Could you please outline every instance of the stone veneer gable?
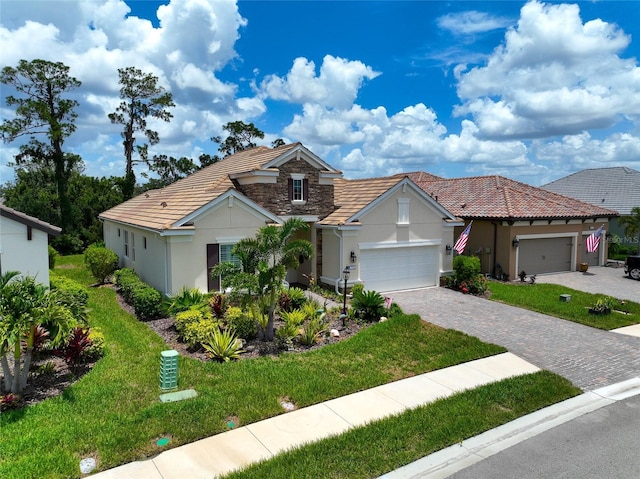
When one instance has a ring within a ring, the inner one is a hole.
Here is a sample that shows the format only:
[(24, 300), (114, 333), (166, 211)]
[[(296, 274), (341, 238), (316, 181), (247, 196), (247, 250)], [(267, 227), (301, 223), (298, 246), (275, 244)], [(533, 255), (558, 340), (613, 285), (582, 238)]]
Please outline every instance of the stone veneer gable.
[[(279, 174), (276, 184), (250, 184), (237, 187), (243, 194), (261, 206), (279, 216), (314, 215), (322, 219), (335, 210), (334, 199), (334, 185), (319, 185), (319, 171), (304, 160), (292, 159), (279, 167)], [(308, 181), (309, 196), (306, 203), (302, 205), (294, 205), (289, 201), (288, 190), (288, 181), (292, 173), (303, 174)]]

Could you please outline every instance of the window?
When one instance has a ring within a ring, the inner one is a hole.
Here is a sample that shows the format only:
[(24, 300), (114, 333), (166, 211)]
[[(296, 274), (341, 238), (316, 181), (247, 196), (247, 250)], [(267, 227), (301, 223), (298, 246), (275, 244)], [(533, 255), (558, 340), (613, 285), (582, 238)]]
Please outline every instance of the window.
[(303, 180), (301, 179), (293, 179), (293, 201), (302, 201), (304, 200), (303, 193)]
[(147, 247), (147, 238), (145, 235), (143, 238), (143, 247), (146, 251)]
[(135, 261), (135, 237), (133, 231), (131, 234), (131, 251), (132, 255), (131, 256), (133, 261)]
[(407, 198), (398, 198), (398, 216), (397, 225), (409, 225), (409, 206), (410, 200)]
[(288, 181), (289, 196), (289, 200), (294, 203), (305, 203), (308, 198), (308, 179), (304, 178), (304, 174), (299, 174), (293, 173)]
[(241, 262), (238, 256), (232, 254), (231, 251), (234, 245), (235, 244), (220, 244), (220, 262), (231, 262), (237, 266), (241, 266)]
[(128, 232), (126, 229), (124, 232), (124, 253), (125, 257), (129, 257), (129, 239)]

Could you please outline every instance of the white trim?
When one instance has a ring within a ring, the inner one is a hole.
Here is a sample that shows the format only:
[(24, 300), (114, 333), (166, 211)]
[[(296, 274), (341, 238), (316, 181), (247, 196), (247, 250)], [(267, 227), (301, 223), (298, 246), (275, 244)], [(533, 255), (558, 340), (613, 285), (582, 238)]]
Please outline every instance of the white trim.
[(234, 197), (236, 201), (234, 201), (233, 206), (238, 206), (260, 219), (266, 219), (279, 224), (282, 222), (278, 217), (240, 193), (235, 190), (231, 189), (194, 211), (188, 215), (182, 218), (172, 225), (174, 228), (186, 223), (194, 221), (200, 216), (206, 214), (221, 205), (228, 197)]
[(263, 169), (274, 167), (278, 167), (292, 159), (304, 160), (315, 168), (320, 170), (324, 169), (330, 172), (341, 174), (342, 173), (335, 169), (301, 144), (300, 144), (291, 149), (262, 166)]
[(285, 222), (289, 219), (294, 218), (298, 218), (308, 223), (314, 223), (318, 221), (319, 221), (319, 217), (316, 215), (285, 215), (278, 217), (284, 222)]
[[(577, 264), (577, 255), (578, 233), (572, 232), (564, 232), (560, 233), (536, 234), (517, 234), (516, 237), (521, 240), (556, 238), (564, 237), (573, 238), (571, 249), (571, 262), (570, 271), (575, 271)], [(515, 255), (515, 269), (517, 275), (519, 271), (519, 260), (520, 248), (517, 248)]]
[(366, 214), (399, 190), (408, 186), (413, 190), (416, 194), (425, 204), (451, 220), (456, 220), (457, 218), (412, 181), (406, 177), (390, 188), (384, 193), (361, 209), (346, 220), (347, 223), (356, 221), (362, 216)]
[(235, 244), (247, 237), (235, 236), (233, 237), (216, 237), (214, 238), (214, 242), (220, 244)]
[(442, 244), (442, 239), (434, 239), (430, 240), (425, 240), (402, 242), (389, 242), (367, 243), (359, 243), (358, 245), (359, 249), (364, 250), (381, 249), (414, 247), (435, 246)]

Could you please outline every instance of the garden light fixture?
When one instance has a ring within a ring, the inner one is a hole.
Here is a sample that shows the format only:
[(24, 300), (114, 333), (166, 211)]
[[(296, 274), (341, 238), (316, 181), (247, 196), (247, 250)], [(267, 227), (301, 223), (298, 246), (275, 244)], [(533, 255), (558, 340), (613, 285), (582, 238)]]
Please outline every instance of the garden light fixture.
[(517, 250), (519, 246), (520, 242), (520, 239), (516, 236), (515, 236), (512, 242), (513, 248), (515, 250)]
[(343, 319), (343, 326), (347, 325), (346, 324), (347, 311), (346, 306), (347, 283), (350, 276), (350, 270), (348, 266), (346, 266), (342, 272), (343, 276), (344, 283), (343, 294), (343, 307), (342, 311)]

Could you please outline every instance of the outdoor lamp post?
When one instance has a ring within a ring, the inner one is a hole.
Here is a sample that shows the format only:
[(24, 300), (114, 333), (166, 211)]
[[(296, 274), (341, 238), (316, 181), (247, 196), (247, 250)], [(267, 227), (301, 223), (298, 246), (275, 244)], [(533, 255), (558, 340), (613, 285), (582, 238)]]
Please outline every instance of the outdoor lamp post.
[(343, 326), (347, 325), (346, 324), (347, 310), (346, 305), (347, 283), (350, 275), (350, 271), (349, 266), (345, 267), (342, 273), (343, 275), (344, 284), (343, 293), (343, 307), (342, 311), (343, 321)]

